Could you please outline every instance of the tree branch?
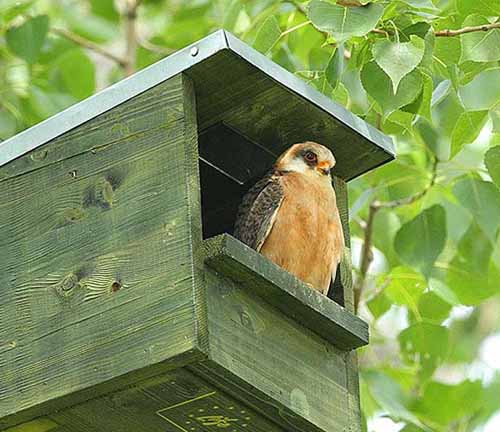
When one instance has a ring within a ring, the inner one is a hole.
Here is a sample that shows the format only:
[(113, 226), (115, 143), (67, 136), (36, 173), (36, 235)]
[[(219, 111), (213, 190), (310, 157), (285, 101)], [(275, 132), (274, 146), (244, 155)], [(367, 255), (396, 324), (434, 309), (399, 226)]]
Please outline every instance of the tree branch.
[(175, 51), (175, 50), (165, 47), (160, 46), (153, 43), (146, 39), (138, 39), (138, 44), (141, 46), (145, 49), (157, 54), (165, 56), (169, 55)]
[(137, 10), (140, 5), (142, 0), (126, 0), (124, 17), (125, 21), (125, 39), (126, 43), (125, 50), (125, 59), (124, 72), (125, 76), (129, 76), (135, 72), (135, 65), (138, 42), (136, 25), (137, 19)]
[(500, 22), (495, 22), (497, 23), (488, 24), (477, 26), (473, 26), (465, 27), (460, 29), (452, 30), (449, 29), (437, 31), (434, 32), (435, 36), (440, 37), (450, 37), (459, 35), (473, 32), (488, 31), (492, 29), (500, 29)]
[(354, 286), (355, 308), (357, 312), (359, 303), (363, 291), (365, 287), (369, 267), (373, 259), (372, 244), (373, 238), (374, 220), (375, 216), (380, 209), (389, 208), (394, 208), (411, 204), (424, 197), (434, 185), (436, 181), (438, 159), (434, 157), (432, 168), (432, 174), (428, 185), (421, 191), (413, 195), (401, 199), (383, 202), (376, 200), (372, 201), (369, 207), (368, 215), (364, 231), (364, 240), (361, 252), (360, 268), (359, 273)]
[(126, 61), (125, 59), (118, 56), (103, 48), (99, 45), (84, 38), (68, 30), (60, 28), (51, 28), (50, 32), (66, 39), (86, 49), (88, 49), (109, 59), (117, 63), (122, 67), (125, 67)]
[[(474, 26), (465, 27), (460, 29), (453, 30), (449, 29), (434, 31), (435, 37), (451, 37), (459, 35), (473, 32), (488, 31), (494, 29), (500, 29), (500, 22), (496, 22), (496, 23)], [(358, 0), (337, 0), (337, 4), (346, 7), (364, 7)], [(300, 3), (296, 0), (291, 1), (299, 11), (307, 17), (307, 9)], [(392, 33), (382, 29), (375, 28), (370, 31), (371, 33), (380, 34), (386, 36), (388, 36)]]

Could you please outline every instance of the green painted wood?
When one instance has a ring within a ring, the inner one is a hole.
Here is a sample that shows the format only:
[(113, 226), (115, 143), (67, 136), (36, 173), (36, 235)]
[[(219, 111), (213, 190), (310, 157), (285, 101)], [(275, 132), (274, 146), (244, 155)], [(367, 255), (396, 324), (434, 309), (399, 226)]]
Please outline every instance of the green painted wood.
[(290, 404), (286, 405), (265, 393), (265, 389), (260, 389), (245, 381), (235, 374), (211, 360), (204, 360), (185, 367), (196, 375), (201, 377), (207, 382), (239, 401), (246, 406), (258, 412), (259, 416), (269, 420), (280, 426), (284, 430), (288, 432), (298, 432), (302, 431), (315, 432), (321, 432), (322, 430), (296, 412), (297, 407), (301, 407), (300, 395), (296, 390), (295, 395), (299, 394), (299, 398), (293, 399)]
[[(279, 153), (294, 142), (313, 139), (333, 149), (338, 161), (338, 175), (345, 179), (351, 179), (394, 158), (391, 139), (310, 86), (300, 79), (271, 61), (224, 30), (221, 30), (195, 43), (197, 54), (193, 56), (190, 46), (68, 109), (0, 144), (0, 166), (15, 160), (20, 156), (32, 150), (40, 150), (32, 155), (37, 160), (43, 159), (52, 160), (50, 154), (45, 154), (44, 147), (46, 143), (112, 110), (144, 92), (149, 91), (176, 74), (186, 72), (193, 78), (199, 103), (198, 114), (201, 132), (215, 123), (225, 122), (260, 144)], [(109, 133), (105, 128), (101, 128), (101, 134)]]
[[(340, 275), (341, 285), (344, 295), (345, 308), (351, 313), (355, 313), (351, 258), (350, 245), (349, 214), (348, 189), (347, 185), (342, 179), (334, 177), (334, 185), (336, 192), (338, 206), (344, 233), (346, 248), (343, 260), (340, 266)], [(359, 382), (358, 359), (356, 351), (352, 351), (347, 354), (346, 362), (347, 370), (347, 380), (349, 411), (349, 432), (357, 432), (361, 431), (361, 414), (359, 390)]]
[[(210, 344), (209, 359), (218, 366), (218, 371), (223, 371), (222, 375), (216, 373), (220, 382), (234, 388), (242, 381), (248, 383), (260, 392), (275, 400), (270, 402), (271, 409), (261, 410), (271, 416), (273, 412), (281, 412), (281, 405), (294, 413), (296, 417), (277, 417), (274, 421), (291, 423), (289, 430), (320, 430), (332, 432), (343, 431), (348, 427), (349, 413), (346, 367), (346, 352), (337, 349), (331, 344), (283, 313), (252, 291), (210, 267), (205, 274), (208, 308), (208, 321)], [(305, 420), (315, 427), (300, 429)], [(245, 392), (240, 392), (240, 396), (245, 398)], [(237, 381), (232, 380), (233, 375), (238, 377)]]
[[(188, 72), (196, 83), (200, 132), (222, 122), (271, 152), (276, 157), (292, 144), (309, 140), (316, 141), (330, 148), (337, 159), (336, 174), (346, 180), (353, 178), (392, 159), (387, 153), (348, 127), (333, 118), (331, 114), (292, 92), (286, 87), (230, 51), (221, 51), (204, 62), (194, 66)], [(316, 91), (309, 88), (311, 94)], [(346, 116), (355, 116), (346, 112)]]
[[(193, 161), (196, 155), (196, 131), (194, 93), (189, 78), (178, 76), (160, 85), (152, 94), (146, 93), (120, 107), (120, 114), (111, 111), (46, 145), (47, 157), (41, 160), (28, 154), (14, 164), (0, 168), (4, 180), (0, 184), (0, 380), (0, 428), (28, 420), (46, 409), (78, 401), (77, 391), (85, 398), (113, 388), (103, 384), (128, 373), (137, 374), (136, 378), (147, 376), (151, 372), (137, 373), (145, 368), (172, 360), (175, 366), (199, 359), (207, 346), (206, 317), (201, 296), (201, 264), (193, 251), (201, 241), (198, 177)], [(117, 129), (142, 131), (115, 135)], [(92, 394), (84, 392), (94, 385)]]
[(366, 323), (327, 297), (310, 288), (290, 274), (284, 271), (261, 255), (229, 235), (223, 235), (205, 241), (204, 245), (206, 252), (205, 262), (213, 269), (239, 283), (252, 294), (259, 296), (282, 312), (321, 336), (340, 349), (349, 350), (364, 345), (368, 343), (368, 329)]
[(123, 390), (88, 401), (7, 430), (7, 432), (121, 432), (125, 431), (142, 432), (203, 432), (221, 430), (244, 432), (283, 432), (284, 430), (271, 420), (263, 417), (256, 411), (223, 391), (219, 387), (208, 382), (184, 368), (180, 368), (147, 380)]

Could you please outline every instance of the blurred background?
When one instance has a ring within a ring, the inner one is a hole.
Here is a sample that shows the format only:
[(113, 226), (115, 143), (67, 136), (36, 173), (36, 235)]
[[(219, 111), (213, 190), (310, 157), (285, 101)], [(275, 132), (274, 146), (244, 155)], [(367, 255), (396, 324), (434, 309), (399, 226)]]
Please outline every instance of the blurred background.
[(500, 153), (500, 0), (394, 0), (390, 1), (350, 0), (324, 1), (228, 0), (0, 0), (0, 141), (54, 114), (222, 27), (395, 139), (398, 160), (350, 183), (352, 250), (359, 315), (369, 322), (372, 334), (370, 346), (360, 350), (362, 408), (366, 430), (376, 432), (458, 431), (495, 432), (500, 430)]

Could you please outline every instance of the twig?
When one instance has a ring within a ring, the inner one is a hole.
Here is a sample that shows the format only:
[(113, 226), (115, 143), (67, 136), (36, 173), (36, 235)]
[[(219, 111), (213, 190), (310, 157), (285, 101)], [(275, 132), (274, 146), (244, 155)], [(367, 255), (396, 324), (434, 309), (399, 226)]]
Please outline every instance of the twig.
[(88, 49), (109, 59), (117, 63), (122, 67), (125, 67), (126, 63), (125, 59), (110, 52), (103, 48), (99, 45), (84, 38), (68, 30), (60, 28), (50, 28), (51, 33), (55, 34), (64, 38), (84, 48)]
[[(463, 34), (474, 32), (483, 32), (488, 31), (494, 29), (500, 29), (500, 22), (476, 26), (472, 26), (466, 27), (459, 29), (453, 30), (449, 29), (434, 31), (435, 36), (440, 37), (451, 37)], [(357, 4), (357, 0), (344, 0), (341, 2), (337, 1), (337, 4), (347, 7), (363, 7), (361, 3)], [(296, 0), (292, 0), (292, 2), (298, 10), (306, 16), (307, 16), (307, 9), (301, 4)], [(380, 34), (388, 37), (391, 33), (387, 31), (382, 29), (375, 28), (370, 31), (371, 33)]]
[(492, 29), (500, 29), (500, 22), (495, 22), (497, 23), (488, 24), (477, 26), (473, 26), (465, 27), (460, 29), (452, 30), (449, 29), (437, 31), (434, 32), (435, 36), (440, 37), (450, 37), (459, 35), (473, 32), (488, 31)]
[(149, 40), (145, 39), (138, 39), (138, 44), (144, 48), (148, 50), (157, 54), (165, 56), (169, 55), (175, 51), (175, 50), (157, 45), (150, 42)]
[(142, 0), (126, 0), (126, 6), (124, 15), (125, 23), (125, 33), (126, 37), (124, 74), (127, 76), (131, 75), (135, 70), (135, 64), (138, 41), (137, 36), (136, 22), (137, 20), (137, 10), (140, 5)]
[(394, 208), (411, 204), (424, 197), (434, 185), (436, 181), (438, 159), (434, 157), (432, 169), (432, 176), (427, 186), (421, 191), (413, 195), (401, 199), (383, 202), (376, 200), (372, 201), (369, 207), (368, 215), (364, 231), (364, 240), (361, 252), (360, 268), (358, 277), (354, 286), (355, 308), (358, 309), (360, 299), (365, 286), (369, 267), (373, 259), (372, 245), (374, 224), (374, 220), (375, 216), (380, 209), (389, 208)]

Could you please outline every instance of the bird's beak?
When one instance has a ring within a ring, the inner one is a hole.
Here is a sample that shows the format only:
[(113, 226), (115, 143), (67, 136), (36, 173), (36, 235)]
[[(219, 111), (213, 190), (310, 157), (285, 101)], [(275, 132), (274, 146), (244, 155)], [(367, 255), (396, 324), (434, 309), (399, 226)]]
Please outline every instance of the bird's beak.
[(319, 162), (317, 166), (317, 168), (322, 174), (326, 175), (330, 175), (330, 174), (331, 169), (330, 168), (328, 162)]

